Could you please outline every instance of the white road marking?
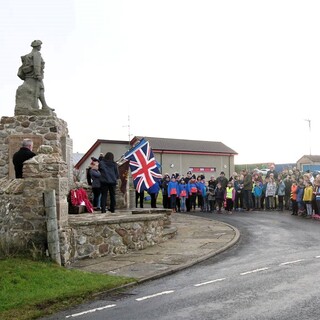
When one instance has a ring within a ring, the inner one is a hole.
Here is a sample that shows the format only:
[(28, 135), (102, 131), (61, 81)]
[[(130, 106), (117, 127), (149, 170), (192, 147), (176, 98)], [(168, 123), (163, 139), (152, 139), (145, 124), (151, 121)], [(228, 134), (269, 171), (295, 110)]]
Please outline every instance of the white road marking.
[(135, 299), (137, 300), (135, 301), (141, 301), (155, 297), (167, 294), (170, 294), (174, 292), (173, 290), (169, 290), (171, 291), (166, 291), (151, 295)]
[(278, 265), (281, 266), (291, 264), (297, 263), (303, 261), (304, 261), (304, 259), (300, 259), (298, 260), (285, 262)]
[(239, 274), (241, 275), (245, 275), (258, 272), (267, 270), (270, 268), (264, 267), (266, 268), (261, 268), (245, 272)]
[(115, 307), (116, 305), (117, 304), (113, 304), (111, 305), (105, 305), (107, 306), (92, 309), (79, 313), (74, 314), (66, 316), (66, 318), (75, 317), (83, 315), (89, 313), (91, 313), (102, 310), (109, 308)]
[(196, 287), (209, 284), (225, 280), (227, 278), (219, 278), (221, 279), (217, 279), (201, 283), (193, 285)]
[[(107, 306), (92, 309), (82, 312), (66, 316), (66, 318), (78, 317), (79, 316), (86, 314), (95, 312), (114, 307), (116, 307), (116, 303), (111, 305), (105, 305)], [(151, 295), (135, 299), (137, 301), (141, 301), (163, 295), (170, 294), (176, 292), (173, 290), (169, 290), (171, 291), (165, 291)], [(220, 278), (218, 279), (212, 280), (197, 284), (193, 286), (197, 287), (209, 284), (226, 280), (228, 278)], [(245, 275), (263, 271), (270, 269), (267, 267), (263, 268), (261, 268), (241, 273), (239, 274), (241, 275)], [(278, 265), (281, 266), (287, 265), (291, 264), (294, 264), (306, 260), (304, 259), (299, 259), (299, 260), (284, 262)], [(319, 256), (315, 256), (315, 259), (320, 258), (320, 254)]]

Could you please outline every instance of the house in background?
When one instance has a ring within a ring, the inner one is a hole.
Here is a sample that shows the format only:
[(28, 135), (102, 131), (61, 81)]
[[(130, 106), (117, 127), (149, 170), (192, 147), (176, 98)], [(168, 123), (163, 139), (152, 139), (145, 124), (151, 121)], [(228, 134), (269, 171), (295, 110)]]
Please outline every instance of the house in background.
[[(149, 142), (157, 161), (161, 166), (161, 173), (177, 173), (186, 176), (187, 171), (191, 170), (195, 175), (204, 174), (207, 179), (212, 175), (216, 176), (220, 174), (221, 171), (224, 171), (227, 177), (231, 176), (234, 171), (234, 157), (237, 153), (233, 150), (220, 142), (177, 139), (160, 138), (150, 137), (144, 137)], [(135, 144), (137, 140), (141, 139), (143, 137), (136, 137), (131, 140), (131, 144)]]
[(303, 155), (297, 162), (297, 167), (301, 172), (305, 172), (308, 170), (311, 172), (320, 171), (320, 156), (318, 155)]
[(113, 152), (115, 161), (119, 160), (131, 147), (127, 141), (117, 140), (106, 140), (98, 139), (86, 153), (82, 157), (75, 165), (74, 168), (77, 172), (77, 176), (80, 181), (86, 181), (86, 171), (89, 166), (91, 162), (91, 157), (99, 158), (100, 154), (104, 155), (108, 152)]
[(234, 156), (238, 154), (233, 150), (220, 142), (162, 138), (152, 137), (136, 136), (130, 142), (130, 147), (127, 141), (103, 140), (99, 139), (84, 155), (74, 167), (79, 173), (80, 180), (85, 181), (86, 171), (91, 161), (91, 157), (99, 157), (100, 153), (104, 154), (107, 152), (114, 152), (115, 160), (119, 159), (133, 146), (142, 138), (148, 140), (151, 148), (157, 161), (160, 165), (160, 169), (162, 173), (179, 173), (185, 176), (190, 169), (196, 175), (203, 174), (208, 180), (211, 175), (218, 176), (222, 170), (225, 172), (226, 177), (230, 177), (234, 171)]

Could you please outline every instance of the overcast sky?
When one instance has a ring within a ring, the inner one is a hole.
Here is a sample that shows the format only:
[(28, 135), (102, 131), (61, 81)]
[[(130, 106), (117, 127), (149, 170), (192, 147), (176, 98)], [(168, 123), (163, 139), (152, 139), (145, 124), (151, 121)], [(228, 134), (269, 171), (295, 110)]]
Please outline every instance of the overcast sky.
[(57, 116), (68, 123), (69, 132), (74, 144), (74, 152), (86, 152), (98, 139), (125, 140), (136, 135), (197, 140), (220, 141), (239, 153), (235, 158), (236, 164), (260, 162), (291, 163), (308, 154), (320, 155), (320, 144), (317, 130), (320, 124), (319, 110), (320, 64), (320, 1), (266, 1), (164, 0), (160, 1), (146, 0), (111, 1), (107, 0), (27, 0), (2, 1), (0, 15), (1, 68), (0, 77), (0, 116), (14, 116), (16, 88), (23, 83), (16, 75), (20, 62), (20, 56), (31, 52), (30, 43), (39, 38), (43, 43), (41, 53), (46, 63), (44, 80), (46, 100), (50, 107), (55, 108)]

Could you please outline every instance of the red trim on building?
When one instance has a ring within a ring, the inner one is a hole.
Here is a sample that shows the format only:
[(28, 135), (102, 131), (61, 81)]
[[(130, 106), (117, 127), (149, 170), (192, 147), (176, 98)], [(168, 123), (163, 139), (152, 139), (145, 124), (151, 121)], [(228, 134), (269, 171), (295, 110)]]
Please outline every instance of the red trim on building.
[(190, 167), (189, 170), (193, 172), (191, 173), (198, 172), (216, 172), (216, 168), (214, 167)]
[(211, 152), (191, 151), (187, 151), (171, 150), (173, 151), (167, 150), (161, 150), (152, 148), (152, 149), (154, 153), (171, 154), (184, 154), (197, 155), (201, 154), (202, 155), (221, 156), (231, 156), (235, 154), (227, 153), (217, 153)]

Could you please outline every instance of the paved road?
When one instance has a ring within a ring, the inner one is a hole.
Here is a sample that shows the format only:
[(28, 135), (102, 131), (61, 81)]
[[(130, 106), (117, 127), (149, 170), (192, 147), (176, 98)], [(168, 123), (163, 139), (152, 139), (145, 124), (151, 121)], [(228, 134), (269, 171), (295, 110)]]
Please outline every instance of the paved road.
[(226, 319), (230, 320), (255, 319), (279, 319), (284, 320), (291, 319), (320, 319), (320, 279), (320, 252), (319, 248), (320, 222), (291, 216), (288, 212), (283, 213), (271, 212), (258, 212), (246, 213), (227, 215), (212, 215), (213, 218), (230, 224), (238, 228), (241, 234), (240, 241), (228, 250), (216, 256), (184, 270), (157, 280), (144, 283), (117, 296), (107, 296), (70, 312), (67, 316), (78, 319), (171, 319)]

